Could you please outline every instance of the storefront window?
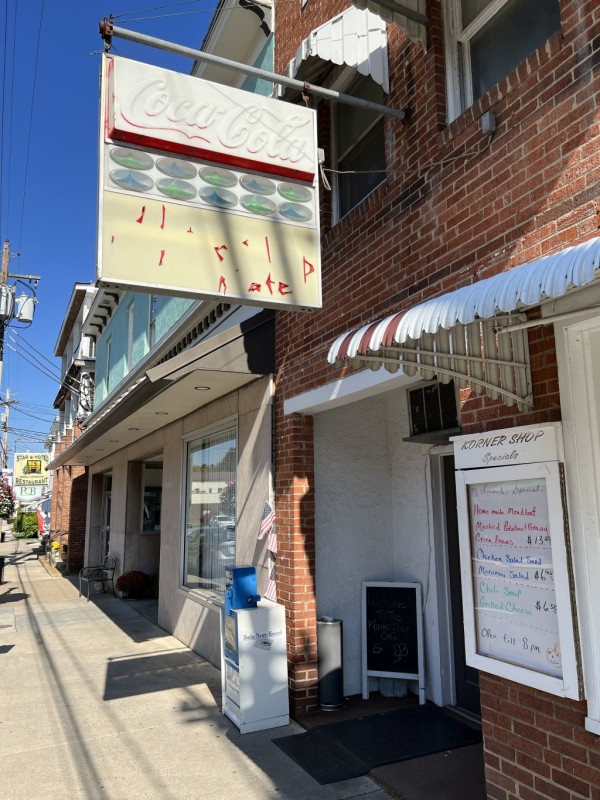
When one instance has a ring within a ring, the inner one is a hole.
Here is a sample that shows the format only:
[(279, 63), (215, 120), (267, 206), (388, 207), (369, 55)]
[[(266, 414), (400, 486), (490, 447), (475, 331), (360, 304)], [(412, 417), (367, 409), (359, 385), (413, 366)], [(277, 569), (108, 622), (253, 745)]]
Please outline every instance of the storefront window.
[(225, 568), (235, 562), (236, 510), (235, 499), (237, 452), (237, 439), (235, 425), (209, 433), (189, 443), (188, 447), (187, 472), (183, 585), (193, 589), (208, 590), (222, 595), (224, 591)]
[(161, 524), (162, 484), (162, 477), (163, 473), (162, 462), (148, 462), (143, 465), (143, 499), (142, 530), (146, 533), (153, 533), (160, 532)]

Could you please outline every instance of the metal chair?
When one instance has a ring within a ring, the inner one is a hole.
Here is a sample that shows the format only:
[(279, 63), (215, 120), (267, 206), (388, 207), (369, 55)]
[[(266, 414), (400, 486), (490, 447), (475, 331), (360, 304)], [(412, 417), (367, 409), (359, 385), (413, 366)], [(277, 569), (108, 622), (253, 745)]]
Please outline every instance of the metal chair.
[(87, 599), (89, 602), (90, 583), (94, 582), (102, 584), (102, 591), (105, 592), (106, 585), (110, 582), (114, 596), (116, 597), (114, 582), (114, 574), (117, 560), (116, 556), (110, 554), (105, 557), (104, 561), (101, 565), (85, 566), (79, 571), (79, 597), (82, 593), (82, 581), (87, 581)]

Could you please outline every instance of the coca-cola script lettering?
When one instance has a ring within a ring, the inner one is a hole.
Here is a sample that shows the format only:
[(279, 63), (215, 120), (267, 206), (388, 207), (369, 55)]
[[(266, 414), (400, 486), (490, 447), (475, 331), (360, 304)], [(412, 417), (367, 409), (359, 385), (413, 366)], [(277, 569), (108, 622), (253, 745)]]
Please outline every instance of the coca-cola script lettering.
[[(169, 131), (183, 136), (192, 143), (220, 150), (234, 151), (239, 155), (254, 157), (258, 156), (295, 165), (303, 159), (310, 159), (311, 125), (312, 119), (301, 111), (288, 113), (289, 106), (266, 97), (248, 101), (249, 93), (242, 93), (244, 102), (198, 79), (192, 79), (194, 86), (173, 83), (158, 76), (137, 80), (129, 85), (115, 104), (115, 128), (119, 127), (119, 116), (130, 128), (151, 132), (155, 135)], [(182, 88), (189, 90), (183, 95)]]

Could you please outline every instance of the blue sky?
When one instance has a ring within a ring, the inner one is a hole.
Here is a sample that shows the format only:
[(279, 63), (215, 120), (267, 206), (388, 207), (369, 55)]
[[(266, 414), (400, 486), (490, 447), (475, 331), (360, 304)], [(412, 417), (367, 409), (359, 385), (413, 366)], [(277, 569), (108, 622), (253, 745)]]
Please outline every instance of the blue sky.
[[(19, 402), (10, 406), (8, 464), (12, 468), (13, 452), (41, 449), (54, 415), (52, 404), (60, 384), (39, 369), (57, 375), (60, 362), (52, 356), (74, 283), (95, 281), (99, 71), (103, 43), (98, 32), (98, 21), (112, 13), (118, 26), (195, 48), (200, 46), (217, 0), (188, 0), (184, 2), (137, 0), (131, 6), (121, 0), (116, 9), (113, 0), (6, 0), (0, 13), (4, 15), (0, 195), (0, 242), (10, 241), (9, 274), (39, 275), (34, 323), (26, 329), (13, 322), (6, 331), (0, 397), (4, 400), (8, 391)], [(114, 53), (188, 73), (193, 61), (114, 38)]]

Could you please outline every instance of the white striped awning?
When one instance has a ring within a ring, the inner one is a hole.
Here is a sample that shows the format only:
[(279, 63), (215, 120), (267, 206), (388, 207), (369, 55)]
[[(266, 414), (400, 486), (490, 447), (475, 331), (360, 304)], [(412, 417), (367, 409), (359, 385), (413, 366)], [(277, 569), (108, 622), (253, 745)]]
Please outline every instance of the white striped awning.
[(386, 24), (381, 17), (365, 9), (349, 8), (315, 29), (300, 44), (293, 59), (289, 62), (283, 73), (288, 77), (308, 80), (312, 78), (311, 65), (314, 60), (353, 67), (362, 75), (369, 76), (389, 94), (389, 79)]
[(427, 19), (425, 14), (426, 10), (426, 0), (349, 0), (356, 8), (367, 9), (380, 16), (385, 22), (395, 24), (406, 32), (410, 39), (416, 42), (420, 42), (426, 49), (426, 31)]
[(532, 406), (531, 386), (526, 330), (514, 327), (525, 321), (524, 310), (563, 296), (572, 290), (586, 286), (598, 278), (600, 269), (600, 236), (558, 253), (518, 266), (492, 277), (435, 298), (339, 336), (330, 348), (327, 361), (334, 365), (369, 366), (374, 369), (383, 366), (392, 373), (401, 367), (407, 375), (421, 374), (426, 379), (437, 377), (444, 382), (454, 379), (460, 387), (470, 385), (475, 392), (485, 391), (492, 397), (501, 396), (509, 406), (517, 402), (522, 411)]

